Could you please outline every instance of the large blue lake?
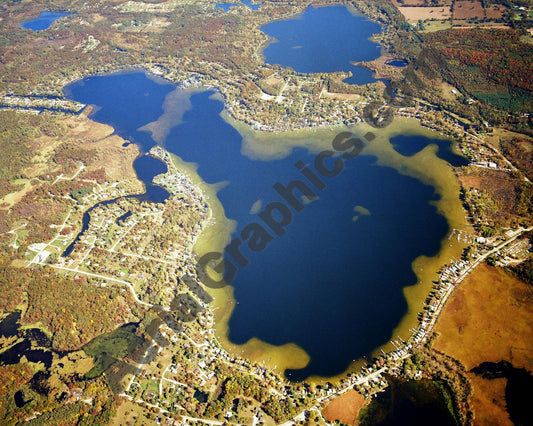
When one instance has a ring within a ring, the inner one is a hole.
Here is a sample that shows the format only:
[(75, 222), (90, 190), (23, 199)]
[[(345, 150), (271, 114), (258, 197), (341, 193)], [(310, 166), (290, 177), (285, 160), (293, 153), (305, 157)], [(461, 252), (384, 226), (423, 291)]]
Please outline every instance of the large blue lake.
[(352, 14), (345, 6), (335, 6), (315, 8), (310, 6), (300, 15), (293, 19), (273, 22), (263, 26), (261, 30), (271, 37), (277, 40), (266, 47), (263, 52), (267, 63), (281, 65), (285, 67), (292, 67), (295, 71), (305, 73), (319, 73), (343, 71), (347, 72), (351, 71), (353, 76), (343, 81), (352, 84), (364, 84), (375, 82), (371, 71), (361, 66), (354, 66), (350, 62), (371, 61), (381, 56), (381, 46), (369, 39), (372, 35), (381, 33), (381, 27), (375, 23), (362, 16)]
[[(293, 220), (282, 237), (275, 237), (263, 252), (252, 252), (245, 247), (242, 251), (251, 263), (240, 269), (233, 283), (237, 304), (230, 320), (230, 341), (243, 343), (254, 337), (276, 345), (293, 342), (305, 349), (312, 359), (305, 369), (285, 372), (295, 381), (313, 375), (331, 376), (343, 372), (352, 360), (360, 358), (387, 341), (408, 309), (401, 289), (417, 282), (410, 263), (419, 255), (436, 255), (448, 230), (447, 222), (430, 202), (437, 198), (434, 188), (387, 167), (376, 165), (376, 158), (365, 154), (345, 162), (345, 168), (339, 176), (326, 180), (327, 188), (321, 191), (318, 199), (307, 204), (302, 212), (294, 213)], [(316, 154), (303, 149), (295, 149), (284, 158), (267, 161), (249, 158), (241, 153), (242, 136), (219, 116), (224, 104), (211, 96), (213, 92), (192, 93), (190, 108), (186, 111), (180, 124), (172, 128), (164, 140), (164, 146), (187, 162), (198, 163), (198, 173), (207, 183), (228, 182), (218, 193), (227, 217), (239, 223), (235, 236), (249, 223), (260, 221), (250, 210), (259, 199), (264, 204), (283, 200), (273, 188), (274, 183), (286, 184), (303, 176), (294, 164), (299, 161), (312, 164)], [(112, 125), (121, 137), (138, 144), (144, 153), (156, 144), (149, 133), (138, 129), (162, 116), (164, 99), (175, 90), (175, 86), (135, 72), (93, 77), (70, 84), (65, 90), (66, 96), (77, 101), (98, 106), (91, 115), (94, 120)], [(160, 166), (151, 161), (134, 163), (139, 176), (149, 184), (154, 173), (147, 169)]]

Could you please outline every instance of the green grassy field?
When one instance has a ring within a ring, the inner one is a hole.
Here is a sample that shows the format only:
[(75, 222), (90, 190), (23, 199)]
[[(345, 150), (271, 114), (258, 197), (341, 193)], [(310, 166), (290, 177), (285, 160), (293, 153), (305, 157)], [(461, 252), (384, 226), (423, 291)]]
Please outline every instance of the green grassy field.
[(94, 358), (94, 366), (86, 375), (87, 378), (93, 378), (99, 376), (106, 370), (116, 361), (125, 357), (130, 354), (144, 342), (145, 340), (135, 334), (137, 326), (134, 324), (128, 324), (110, 333), (104, 334), (94, 339), (82, 348), (86, 353)]
[(452, 24), (450, 20), (445, 20), (447, 21), (426, 21), (422, 23), (423, 27), (422, 31), (420, 32), (426, 33), (433, 32), (450, 29), (452, 28)]

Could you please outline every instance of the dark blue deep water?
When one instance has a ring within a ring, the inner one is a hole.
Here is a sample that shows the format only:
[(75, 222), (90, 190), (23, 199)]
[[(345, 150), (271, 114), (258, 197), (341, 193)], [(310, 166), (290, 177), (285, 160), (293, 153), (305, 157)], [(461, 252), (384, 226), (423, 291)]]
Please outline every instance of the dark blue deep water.
[(448, 139), (431, 139), (423, 136), (415, 135), (398, 135), (391, 138), (390, 141), (394, 149), (400, 154), (404, 156), (413, 156), (429, 145), (437, 145), (438, 148), (436, 154), (440, 158), (446, 161), (454, 167), (466, 166), (470, 163), (466, 158), (454, 152), (452, 141)]
[[(150, 150), (155, 144), (146, 132), (139, 131), (131, 127), (133, 123), (145, 120), (154, 121), (163, 112), (162, 103), (166, 95), (175, 88), (161, 79), (149, 89), (150, 93), (146, 92), (146, 83), (150, 79), (143, 73), (131, 73), (109, 75), (104, 78), (80, 80), (63, 88), (65, 95), (71, 99), (82, 99), (84, 103), (98, 106), (91, 116), (94, 120), (112, 125), (118, 134), (127, 140), (138, 144), (144, 153)], [(139, 179), (145, 184), (145, 193), (129, 196), (129, 198), (136, 198), (140, 201), (148, 201), (158, 203), (164, 202), (170, 195), (166, 189), (151, 183), (156, 175), (167, 172), (167, 166), (161, 161), (146, 154), (134, 160), (133, 166)], [(82, 228), (74, 240), (63, 252), (62, 256), (67, 257), (74, 251), (76, 244), (87, 230), (89, 226), (92, 211), (102, 205), (112, 204), (119, 198), (100, 202), (85, 211), (82, 220)], [(143, 102), (143, 98), (150, 96), (153, 102), (141, 108), (131, 108), (130, 101)], [(117, 98), (107, 97), (107, 93), (113, 93)]]
[[(243, 242), (242, 253), (250, 262), (248, 266), (239, 269), (234, 284), (237, 304), (230, 321), (230, 340), (241, 344), (254, 337), (276, 345), (294, 342), (310, 353), (311, 362), (304, 370), (286, 372), (293, 380), (301, 380), (313, 374), (334, 375), (342, 372), (352, 360), (360, 358), (388, 340), (408, 308), (401, 289), (417, 282), (410, 263), (419, 255), (435, 255), (448, 229), (447, 222), (429, 202), (438, 198), (433, 188), (412, 178), (401, 175), (393, 169), (377, 165), (374, 157), (362, 155), (345, 161), (345, 168), (339, 176), (323, 180), (328, 187), (318, 192), (319, 198), (307, 204), (301, 213), (293, 211), (293, 220), (282, 237), (274, 236), (263, 252), (252, 252)], [(200, 176), (208, 183), (229, 182), (218, 194), (228, 218), (236, 220), (239, 226), (233, 237), (238, 237), (243, 227), (253, 222), (262, 224), (262, 220), (250, 212), (251, 206), (259, 199), (263, 206), (274, 201), (284, 201), (272, 186), (278, 182), (285, 185), (294, 180), (306, 181), (294, 164), (299, 160), (312, 165), (316, 154), (297, 148), (286, 158), (269, 161), (253, 160), (241, 154), (242, 139), (239, 133), (221, 118), (222, 102), (211, 98), (212, 92), (201, 92), (191, 95), (192, 107), (184, 114), (182, 123), (171, 130), (165, 141), (165, 148), (180, 156), (184, 161), (197, 163)], [(162, 106), (165, 96), (176, 87), (148, 78), (141, 72), (92, 77), (69, 85), (65, 90), (68, 97), (77, 101), (98, 106), (92, 116), (95, 120), (114, 126), (119, 135), (147, 150), (155, 144), (148, 133), (136, 129), (156, 120), (163, 113)], [(156, 161), (149, 164), (136, 164), (137, 173), (149, 179), (155, 174), (148, 169), (159, 168)], [(371, 215), (359, 215), (354, 209), (357, 205), (368, 209)]]
[(388, 65), (397, 67), (401, 68), (407, 66), (408, 64), (408, 62), (407, 61), (402, 59), (403, 60), (393, 60), (389, 62), (385, 63)]
[(354, 15), (344, 6), (331, 6), (318, 8), (310, 7), (299, 16), (293, 19), (274, 22), (263, 26), (261, 30), (278, 41), (268, 45), (263, 52), (266, 62), (272, 64), (278, 64), (284, 67), (292, 67), (295, 71), (305, 73), (319, 73), (345, 71), (351, 71), (354, 75), (344, 81), (348, 83), (360, 85), (375, 82), (371, 71), (361, 66), (354, 66), (349, 62), (371, 61), (379, 57), (381, 53), (380, 46), (368, 39), (373, 35), (381, 32), (381, 27), (375, 23), (362, 16)]
[(45, 30), (51, 26), (53, 22), (62, 17), (68, 16), (72, 13), (64, 12), (57, 12), (43, 11), (37, 18), (23, 22), (21, 25), (22, 28), (37, 31)]

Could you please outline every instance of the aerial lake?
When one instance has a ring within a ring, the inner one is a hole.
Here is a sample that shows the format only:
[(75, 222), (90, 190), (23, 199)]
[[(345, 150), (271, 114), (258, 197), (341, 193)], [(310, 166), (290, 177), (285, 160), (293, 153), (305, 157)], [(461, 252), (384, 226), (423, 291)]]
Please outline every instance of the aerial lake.
[(292, 67), (295, 71), (305, 73), (320, 73), (344, 71), (352, 72), (352, 76), (343, 81), (347, 83), (360, 85), (375, 82), (371, 71), (361, 66), (355, 66), (350, 62), (371, 61), (381, 56), (381, 49), (380, 45), (370, 40), (370, 36), (381, 33), (381, 26), (360, 15), (353, 14), (345, 6), (335, 6), (315, 8), (311, 6), (296, 18), (270, 23), (260, 29), (275, 40), (264, 49), (265, 62), (272, 64), (278, 64), (284, 67)]
[(402, 68), (408, 65), (408, 62), (405, 60), (393, 60), (385, 64), (396, 67)]
[[(337, 176), (325, 180), (326, 188), (318, 192), (318, 199), (306, 202), (303, 211), (293, 211), (293, 219), (283, 236), (275, 236), (263, 252), (252, 252), (243, 243), (242, 252), (250, 262), (239, 270), (233, 283), (235, 305), (229, 321), (228, 340), (233, 344), (244, 344), (254, 337), (271, 345), (295, 344), (306, 352), (310, 360), (304, 368), (286, 369), (287, 376), (296, 381), (312, 376), (333, 376), (344, 372), (352, 361), (368, 355), (376, 348), (385, 344), (409, 309), (403, 289), (418, 282), (411, 263), (420, 256), (435, 256), (441, 248), (441, 243), (449, 230), (448, 222), (435, 206), (439, 196), (434, 187), (394, 168), (382, 165), (379, 154), (370, 154), (373, 142), (368, 142), (361, 156), (345, 161), (344, 170)], [(305, 180), (295, 163), (301, 162), (312, 166), (318, 151), (311, 148), (291, 146), (288, 139), (284, 150), (266, 155), (254, 154), (239, 131), (222, 118), (223, 104), (213, 91), (182, 92), (174, 85), (139, 72), (90, 77), (68, 85), (64, 93), (71, 99), (96, 106), (90, 118), (111, 125), (122, 138), (137, 144), (144, 153), (158, 143), (174, 154), (206, 183), (217, 188), (216, 197), (223, 207), (216, 220), (222, 224), (227, 217), (233, 225), (226, 227), (227, 241), (239, 235), (247, 224), (260, 222), (257, 213), (270, 202), (283, 200), (272, 186), (277, 183), (286, 185), (295, 180)], [(161, 162), (155, 159), (148, 161), (136, 161), (134, 165), (139, 177), (149, 186), (155, 170), (163, 170)], [(321, 142), (324, 148), (331, 148), (332, 134)], [(416, 142), (419, 150), (423, 140), (418, 135)], [(434, 144), (434, 140), (426, 138), (426, 145)], [(177, 97), (184, 102), (169, 102)]]
[[(214, 8), (218, 8), (224, 10), (225, 12), (229, 11), (230, 8), (239, 5), (239, 3), (217, 3)], [(250, 0), (243, 0), (242, 3), (243, 4), (253, 10), (258, 10), (261, 5), (260, 3), (256, 4), (252, 4)]]
[(43, 11), (37, 18), (26, 21), (21, 24), (22, 28), (31, 30), (36, 31), (40, 31), (44, 30), (48, 28), (59, 18), (71, 15), (71, 13), (65, 12), (57, 12)]

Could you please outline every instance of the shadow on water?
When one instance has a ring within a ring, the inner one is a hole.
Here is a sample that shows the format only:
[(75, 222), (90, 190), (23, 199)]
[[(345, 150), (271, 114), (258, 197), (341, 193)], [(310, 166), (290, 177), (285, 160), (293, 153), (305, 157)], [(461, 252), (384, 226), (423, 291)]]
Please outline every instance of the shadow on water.
[(516, 425), (530, 425), (532, 417), (531, 404), (531, 393), (533, 389), (533, 376), (524, 368), (517, 369), (510, 363), (506, 361), (501, 361), (497, 363), (485, 362), (472, 369), (475, 374), (489, 380), (500, 378), (507, 378), (507, 384), (505, 390), (505, 397), (507, 408), (511, 421)]
[(18, 408), (19, 408), (23, 407), (26, 403), (26, 401), (24, 399), (24, 395), (22, 391), (20, 390), (16, 392), (14, 396), (15, 403), (17, 407)]
[(408, 63), (407, 61), (402, 59), (403, 60), (393, 60), (389, 62), (386, 63), (386, 65), (388, 65), (401, 68), (405, 67), (409, 64)]
[(8, 338), (17, 336), (23, 340), (17, 343), (0, 353), (0, 364), (9, 365), (17, 364), (24, 355), (28, 361), (37, 363), (42, 362), (48, 369), (51, 365), (53, 356), (53, 352), (49, 350), (51, 343), (50, 339), (41, 330), (32, 328), (28, 329), (22, 329), (19, 322), (21, 315), (21, 311), (15, 311), (3, 319), (0, 323), (0, 332), (2, 336)]
[(203, 392), (198, 390), (195, 390), (194, 397), (198, 402), (202, 403), (206, 403), (208, 400), (209, 394)]
[(363, 408), (358, 420), (362, 426), (426, 426), (430, 424), (434, 426), (454, 426), (458, 425), (453, 412), (451, 389), (443, 382), (425, 379), (406, 381), (388, 376), (389, 387), (383, 392), (378, 394), (367, 407)]
[(18, 364), (24, 355), (28, 361), (36, 363), (41, 362), (48, 368), (50, 368), (52, 363), (53, 354), (51, 351), (40, 349), (32, 349), (31, 341), (27, 340), (23, 340), (22, 342), (16, 344), (0, 354), (0, 364), (11, 365)]
[(414, 135), (398, 135), (391, 138), (390, 141), (395, 151), (404, 156), (413, 156), (422, 150), (427, 146), (432, 144), (437, 145), (438, 149), (436, 153), (437, 157), (446, 161), (454, 167), (459, 167), (468, 165), (469, 161), (464, 157), (455, 153), (453, 150), (453, 143), (451, 140), (443, 139), (432, 139), (424, 136)]
[(16, 311), (11, 313), (3, 319), (0, 323), (0, 335), (7, 338), (11, 337), (16, 336), (18, 331), (19, 325), (18, 323), (21, 317), (21, 311)]

